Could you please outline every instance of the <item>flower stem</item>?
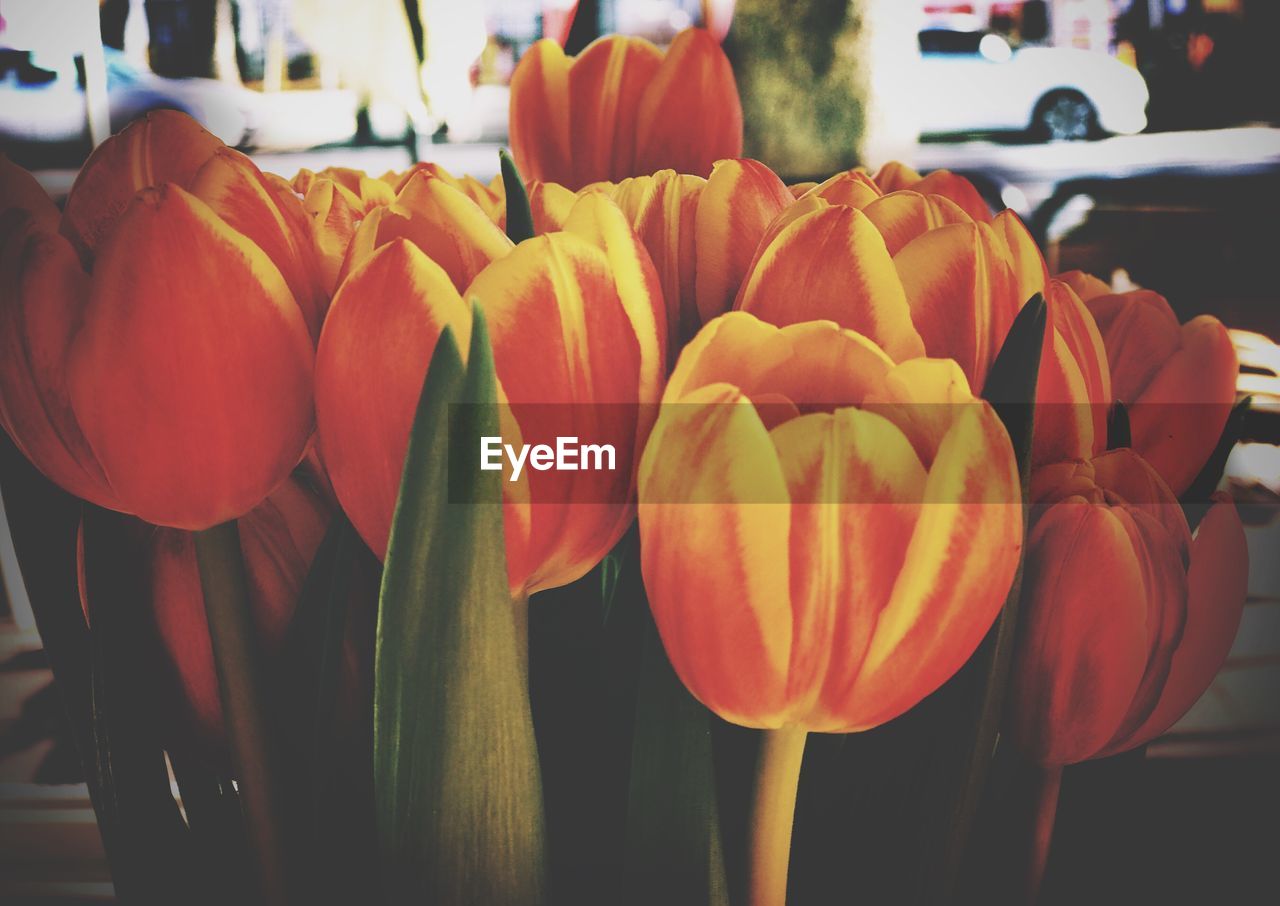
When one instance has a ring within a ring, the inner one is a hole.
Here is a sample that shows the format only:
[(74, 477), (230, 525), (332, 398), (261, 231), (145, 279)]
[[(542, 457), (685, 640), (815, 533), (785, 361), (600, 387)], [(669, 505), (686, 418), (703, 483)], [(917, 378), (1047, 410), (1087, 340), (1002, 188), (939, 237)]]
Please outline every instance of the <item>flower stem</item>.
[(807, 731), (798, 727), (785, 727), (764, 732), (757, 767), (750, 828), (749, 906), (785, 906), (792, 831), (800, 772), (807, 735)]
[(274, 749), (269, 745), (263, 686), (237, 526), (234, 521), (193, 533), (226, 730), (253, 857), (256, 861), (265, 904), (272, 906), (288, 903), (282, 823), (278, 801), (278, 775)]
[(1026, 903), (1033, 904), (1037, 902), (1047, 866), (1061, 787), (1062, 766), (1047, 766), (1040, 769), (1036, 790), (1034, 821), (1032, 828), (1031, 851), (1027, 875)]

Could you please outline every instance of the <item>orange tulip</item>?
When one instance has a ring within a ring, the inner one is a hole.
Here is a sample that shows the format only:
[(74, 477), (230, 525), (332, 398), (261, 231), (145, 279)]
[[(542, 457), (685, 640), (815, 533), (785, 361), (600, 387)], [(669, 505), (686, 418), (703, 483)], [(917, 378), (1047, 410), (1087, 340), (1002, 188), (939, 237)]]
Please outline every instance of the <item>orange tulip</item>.
[(762, 238), (734, 306), (779, 326), (821, 318), (867, 335), (898, 362), (923, 355), (955, 359), (973, 387), (980, 389), (1019, 309), (1035, 292), (1045, 295), (1050, 321), (1042, 357), (1033, 458), (1037, 463), (1092, 456), (1105, 447), (1105, 410), (1111, 388), (1101, 338), (1089, 315), (1069, 287), (1052, 282), (1030, 234), (1011, 211), (978, 220), (952, 198), (965, 199), (958, 176), (938, 180), (951, 197), (900, 189), (881, 196), (879, 185), (860, 171), (848, 171), (810, 189), (777, 217)]
[(1234, 402), (1239, 367), (1236, 353), (1224, 326), (1214, 316), (1202, 315), (1181, 326), (1166, 300), (1152, 291), (1140, 290), (1119, 294), (1094, 295), (1086, 303), (1100, 330), (1110, 364), (1113, 397), (1128, 407), (1133, 447), (1163, 476), (1177, 495), (1187, 491), (1216, 446)]
[(650, 176), (633, 177), (616, 184), (600, 183), (583, 190), (606, 193), (626, 214), (650, 254), (660, 278), (666, 303), (669, 349), (677, 349), (692, 336), (703, 323), (730, 309), (759, 241), (774, 218), (792, 201), (784, 185), (766, 166), (750, 159), (717, 160), (708, 179), (664, 169)]
[[(634, 464), (647, 431), (643, 404), (656, 403), (665, 369), (665, 327), (656, 273), (622, 213), (604, 197), (593, 193), (577, 201), (562, 230), (535, 237), (495, 257), (460, 291), (451, 273), (410, 239), (425, 235), (408, 229), (366, 254), (354, 244), (350, 272), (336, 293), (317, 356), (316, 391), (320, 444), (337, 496), (360, 534), (379, 557), (385, 554), (411, 424), (432, 352), (445, 325), (452, 328), (465, 348), (470, 330), (468, 300), (478, 300), (489, 325), (503, 410), (505, 442), (538, 442), (553, 423), (560, 433), (616, 446), (617, 472), (525, 472), (518, 482), (504, 482), (508, 571), (512, 594), (521, 595), (573, 581), (592, 567), (617, 542), (629, 520)], [(418, 175), (424, 190), (458, 193), (440, 181)], [(434, 230), (462, 230), (459, 221), (441, 220)]]
[(992, 623), (1009, 590), (1021, 546), (1020, 492), (1013, 452), (1005, 430), (986, 402), (973, 398), (964, 375), (952, 361), (916, 358), (898, 364), (864, 336), (825, 321), (775, 328), (746, 313), (731, 313), (711, 321), (685, 349), (674, 371), (639, 471), (639, 513), (645, 586), (664, 646), (678, 675), (699, 700), (727, 720), (753, 727), (848, 732), (875, 727), (905, 712), (948, 679), (969, 657)]
[(407, 239), (443, 268), (460, 292), (493, 260), (508, 253), (512, 244), (486, 213), (467, 196), (444, 180), (425, 171), (417, 171), (408, 178), (392, 203), (376, 208), (361, 222), (352, 239), (339, 274), (340, 283), (377, 249), (396, 239)]
[(616, 181), (669, 168), (679, 172), (708, 177), (715, 161), (742, 155), (742, 112), (731, 67), (718, 43), (705, 30), (688, 29), (679, 33), (665, 54), (646, 40), (613, 35), (596, 41), (576, 58), (567, 58), (558, 44), (545, 39), (534, 44), (521, 60), (512, 78), (510, 137), (516, 164), (525, 177), (562, 184), (575, 190), (597, 181)]
[[(281, 483), (302, 457), (312, 429), (313, 340), (323, 316), (324, 294), (312, 282), (315, 262), (299, 200), (257, 171), (244, 155), (211, 144), (211, 138), (188, 118), (169, 112), (141, 120), (95, 150), (72, 190), (60, 227), (80, 249), (79, 261), (45, 212), (16, 209), (4, 214), (3, 286), (0, 307), (9, 354), (0, 370), (3, 426), (39, 469), (71, 492), (157, 524), (198, 530), (244, 515)], [(150, 187), (148, 179), (182, 179)], [(5, 180), (30, 179), (9, 169)]]
[(1144, 744), (1164, 732), (1200, 697), (1226, 658), (1240, 620), (1246, 591), (1248, 556), (1242, 527), (1233, 505), (1225, 496), (1216, 499), (1193, 539), (1174, 494), (1155, 470), (1133, 451), (1114, 450), (1086, 463), (1064, 463), (1040, 469), (1033, 478), (1034, 520), (1030, 532), (1024, 582), (1023, 639), (1015, 659), (1011, 714), (1014, 736), (1031, 758), (1044, 765), (1063, 765), (1119, 752)]
[(364, 172), (347, 168), (330, 167), (317, 173), (304, 168), (297, 173), (291, 182), (292, 190), (302, 198), (317, 256), (321, 285), (331, 295), (339, 280), (339, 273), (348, 247), (358, 225), (371, 211), (394, 200), (395, 188), (391, 180), (370, 178)]

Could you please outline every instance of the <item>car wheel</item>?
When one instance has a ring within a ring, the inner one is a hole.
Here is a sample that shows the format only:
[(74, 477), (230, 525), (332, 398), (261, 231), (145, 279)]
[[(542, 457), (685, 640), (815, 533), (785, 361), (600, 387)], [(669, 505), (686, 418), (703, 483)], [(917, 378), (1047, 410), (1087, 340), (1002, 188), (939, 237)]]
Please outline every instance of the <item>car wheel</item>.
[(1048, 93), (1036, 107), (1031, 126), (1032, 135), (1041, 140), (1065, 141), (1070, 140), (1084, 140), (1096, 137), (1099, 133), (1096, 110), (1091, 102), (1083, 95), (1075, 91), (1061, 90)]

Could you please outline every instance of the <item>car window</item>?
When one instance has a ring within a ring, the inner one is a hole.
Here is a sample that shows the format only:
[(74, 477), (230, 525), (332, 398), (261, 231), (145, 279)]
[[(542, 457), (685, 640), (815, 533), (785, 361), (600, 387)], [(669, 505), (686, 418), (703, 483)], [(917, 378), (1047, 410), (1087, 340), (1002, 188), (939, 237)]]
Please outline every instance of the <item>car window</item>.
[(919, 32), (919, 43), (921, 54), (978, 55), (980, 42), (986, 33), (981, 31), (967, 32), (938, 29), (929, 29)]

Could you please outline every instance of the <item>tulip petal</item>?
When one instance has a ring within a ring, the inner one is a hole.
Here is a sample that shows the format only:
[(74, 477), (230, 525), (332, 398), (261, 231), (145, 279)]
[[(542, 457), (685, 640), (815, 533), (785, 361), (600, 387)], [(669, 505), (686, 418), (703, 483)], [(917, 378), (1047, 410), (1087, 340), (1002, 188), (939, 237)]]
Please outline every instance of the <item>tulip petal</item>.
[(568, 77), (570, 147), (572, 151), (572, 176), (564, 175), (561, 179), (573, 190), (599, 180), (620, 180), (644, 171), (636, 169), (637, 120), (636, 111), (642, 96), (663, 62), (663, 53), (646, 39), (613, 35), (594, 42), (572, 62)]
[(1020, 484), (1011, 443), (998, 417), (984, 401), (955, 407), (954, 424), (945, 438), (930, 469), (919, 514), (890, 599), (882, 611), (870, 646), (845, 701), (843, 713), (846, 731), (877, 726), (905, 712), (944, 683), (967, 661), (992, 625), (1008, 595), (1022, 546), (1022, 513)]
[(569, 85), (570, 62), (559, 45), (546, 38), (535, 43), (522, 57), (512, 76), (509, 122), (509, 134), (513, 156), (520, 171), (526, 179), (566, 183), (570, 180), (569, 165), (571, 159)]
[(911, 318), (919, 331), (929, 356), (956, 359), (974, 387), (983, 387), (988, 369), (1024, 300), (1017, 298), (1013, 276), (1002, 247), (993, 230), (983, 223), (948, 225), (925, 233), (910, 242), (893, 258), (910, 306)]
[(1181, 494), (1189, 488), (1218, 443), (1235, 399), (1235, 390), (1239, 367), (1236, 353), (1226, 330), (1218, 320), (1210, 316), (1200, 316), (1182, 326), (1180, 333), (1181, 346), (1164, 364), (1129, 410), (1133, 445), (1167, 481), (1175, 493)]
[(749, 401), (728, 384), (706, 386), (675, 406), (665, 406), (641, 461), (639, 480), (639, 513), (643, 576), (653, 615), (674, 669), (691, 692), (719, 715), (746, 726), (779, 727), (787, 716), (786, 695), (792, 628), (787, 557), (789, 510), (786, 485), (769, 437)]
[(850, 206), (861, 210), (882, 196), (882, 192), (866, 172), (859, 169), (852, 169), (836, 174), (811, 190), (813, 194), (821, 197), (833, 204)]
[(785, 423), (771, 432), (792, 501), (789, 542), (792, 645), (788, 675), (789, 720), (813, 731), (839, 730), (846, 726), (850, 692), (884, 607), (888, 603), (905, 558), (927, 480), (925, 469), (901, 431), (880, 415), (844, 407), (833, 414), (815, 413)]
[(741, 157), (743, 137), (742, 110), (731, 66), (719, 44), (704, 30), (689, 28), (677, 35), (641, 98), (637, 111), (635, 173), (651, 173), (668, 167), (681, 173), (708, 177), (716, 160)]
[(793, 200), (786, 188), (774, 173), (761, 163), (746, 159), (716, 161), (698, 204), (695, 226), (696, 244), (696, 307), (700, 325), (730, 310), (755, 255), (756, 248), (772, 221)]
[(996, 235), (1003, 240), (1013, 272), (1018, 298), (1024, 302), (1037, 293), (1046, 294), (1050, 279), (1047, 265), (1033, 237), (1021, 219), (1011, 210), (1005, 209), (991, 221)]
[(1226, 660), (1239, 628), (1247, 591), (1248, 551), (1243, 529), (1234, 505), (1221, 493), (1200, 524), (1192, 549), (1187, 581), (1188, 592), (1186, 625), (1158, 702), (1148, 718), (1125, 739), (1116, 741), (1115, 752), (1145, 744), (1163, 733), (1186, 713), (1204, 693)]
[(513, 245), (506, 236), (470, 198), (441, 180), (420, 171), (411, 178), (393, 204), (377, 208), (362, 221), (353, 238), (340, 276), (342, 280), (377, 248), (397, 238), (408, 239), (447, 272), (460, 292), (493, 260), (507, 254)]
[(565, 219), (564, 230), (587, 239), (604, 251), (608, 259), (618, 296), (639, 342), (640, 361), (638, 401), (642, 403), (658, 402), (666, 372), (667, 334), (665, 320), (666, 316), (659, 279), (647, 252), (620, 209), (601, 195), (589, 194), (575, 202)]
[(1022, 644), (1015, 656), (1012, 713), (1015, 736), (1030, 756), (1043, 765), (1071, 764), (1094, 756), (1108, 742), (1126, 713), (1141, 680), (1148, 652), (1142, 573), (1124, 527), (1109, 507), (1064, 501), (1041, 515), (1031, 533), (1023, 583)]
[(804, 411), (829, 411), (840, 406), (855, 405), (881, 384), (894, 364), (880, 348), (861, 335), (828, 322), (805, 322), (779, 329), (744, 312), (731, 312), (713, 320), (687, 345), (669, 381), (663, 401), (675, 403), (704, 386), (722, 382), (738, 386), (752, 400), (768, 396), (776, 403), (779, 397), (790, 401)]
[(897, 191), (874, 200), (864, 208), (864, 212), (881, 233), (890, 256), (894, 256), (913, 239), (926, 232), (946, 225), (972, 222), (972, 218), (953, 202), (939, 195), (927, 196), (908, 191)]
[(1183, 638), (1187, 617), (1187, 574), (1182, 551), (1157, 519), (1139, 508), (1116, 506), (1113, 510), (1127, 530), (1142, 573), (1145, 591), (1147, 652), (1143, 676), (1124, 717), (1113, 735), (1111, 743), (1099, 755), (1110, 754), (1116, 742), (1124, 740), (1145, 721), (1157, 704), (1169, 674), (1176, 649)]
[(310, 219), (311, 232), (316, 250), (321, 284), (330, 296), (337, 287), (343, 262), (361, 217), (359, 210), (353, 206), (335, 184), (328, 180), (318, 180), (306, 190), (303, 206)]
[(9, 160), (4, 154), (0, 154), (0, 215), (11, 209), (25, 210), (40, 226), (56, 229), (60, 216), (57, 206), (36, 180), (28, 171)]
[(890, 161), (882, 166), (874, 177), (874, 181), (883, 193), (887, 194), (904, 189), (912, 188), (922, 180), (921, 175), (912, 168), (898, 161)]
[[(577, 198), (573, 192), (558, 184), (533, 181), (527, 186), (535, 234), (539, 234), (561, 230)], [(501, 226), (505, 227), (505, 202), (504, 200)]]
[(947, 170), (943, 169), (933, 171), (908, 188), (921, 194), (934, 194), (943, 196), (954, 202), (975, 221), (989, 223), (993, 219), (990, 207), (970, 181)]
[[(531, 592), (572, 582), (597, 564), (622, 535), (633, 512), (628, 504), (641, 437), (636, 405), (642, 401), (642, 370), (653, 366), (652, 338), (644, 351), (611, 269), (610, 254), (617, 260), (623, 252), (614, 247), (607, 251), (573, 233), (561, 232), (528, 239), (480, 273), (465, 294), (482, 305), (491, 334), (498, 379), (526, 444), (554, 444), (557, 437), (572, 436), (591, 444), (613, 444), (617, 458), (615, 471), (534, 471), (528, 474), (530, 521), (527, 541), (508, 527), (508, 569), (513, 586)], [(657, 395), (657, 382), (643, 391)]]
[(284, 277), (313, 336), (318, 337), (328, 299), (319, 281), (320, 274), (306, 212), (296, 195), (278, 193), (270, 182), (246, 156), (232, 149), (222, 148), (213, 154), (192, 180), (189, 188), (191, 193), (203, 201), (232, 228), (242, 233), (264, 251)]
[(97, 147), (80, 170), (67, 199), (62, 220), (62, 230), (82, 254), (91, 256), (129, 206), (136, 193), (143, 189), (173, 182), (186, 188), (200, 169), (224, 144), (188, 115), (170, 110), (156, 110), (135, 121)]
[(1070, 287), (1079, 297), (1086, 304), (1098, 296), (1110, 295), (1112, 291), (1108, 284), (1096, 277), (1079, 270), (1073, 270), (1058, 275), (1054, 278)]
[(313, 426), (312, 385), (313, 349), (306, 325), (281, 274), (264, 253), (186, 191), (172, 184), (139, 195), (99, 250), (90, 301), (70, 355), (70, 394), (82, 429), (122, 506), (150, 523), (190, 529), (206, 528), (247, 513), (285, 478), (302, 457)]
[(745, 282), (736, 307), (779, 326), (810, 320), (827, 319), (863, 334), (877, 343), (895, 360), (919, 357), (925, 350), (912, 320), (903, 286), (876, 228), (864, 214), (848, 207), (832, 206), (808, 214), (788, 224), (760, 253)]
[(66, 355), (89, 295), (89, 280), (69, 242), (56, 231), (56, 218), (36, 219), (25, 210), (13, 209), (0, 217), (0, 391), (0, 422), (20, 450), (46, 477), (76, 496), (113, 508), (118, 506), (73, 413), (66, 371)]
[(1102, 335), (1107, 353), (1115, 398), (1130, 405), (1136, 402), (1155, 376), (1179, 347), (1181, 338), (1177, 319), (1164, 297), (1149, 291), (1136, 291), (1128, 293), (1093, 297), (1086, 304)]
[(465, 349), (470, 333), (470, 313), (445, 271), (407, 240), (394, 240), (371, 254), (345, 280), (335, 296), (317, 350), (315, 376), (316, 413), (320, 447), (336, 494), (356, 530), (379, 558), (384, 558), (411, 428), (426, 371), (439, 336), (446, 326), (451, 327)]

